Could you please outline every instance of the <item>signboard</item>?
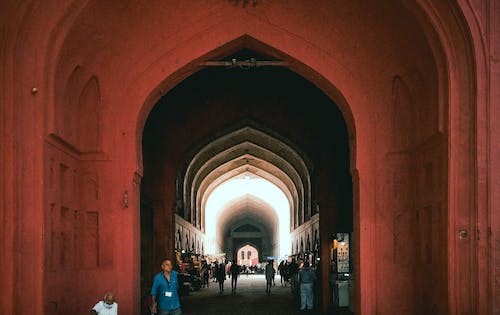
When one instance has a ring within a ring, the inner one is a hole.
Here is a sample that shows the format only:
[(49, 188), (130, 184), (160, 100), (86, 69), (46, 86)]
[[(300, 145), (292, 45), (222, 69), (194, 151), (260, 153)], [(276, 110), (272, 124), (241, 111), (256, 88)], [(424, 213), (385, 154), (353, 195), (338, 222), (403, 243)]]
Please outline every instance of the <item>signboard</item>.
[(337, 248), (337, 272), (340, 273), (348, 273), (350, 272), (349, 259), (349, 234), (347, 233), (337, 233), (337, 241), (338, 239)]

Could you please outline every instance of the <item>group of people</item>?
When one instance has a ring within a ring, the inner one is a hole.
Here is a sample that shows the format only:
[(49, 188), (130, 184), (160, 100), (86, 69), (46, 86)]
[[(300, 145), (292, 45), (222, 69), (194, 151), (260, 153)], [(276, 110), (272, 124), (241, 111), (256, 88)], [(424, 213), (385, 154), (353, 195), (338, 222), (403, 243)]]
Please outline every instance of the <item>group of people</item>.
[[(278, 267), (281, 278), (281, 285), (286, 287), (287, 283), (291, 284), (292, 291), (295, 293), (300, 293), (300, 310), (309, 310), (313, 309), (314, 303), (314, 283), (317, 279), (316, 272), (310, 268), (310, 263), (307, 261), (304, 262), (302, 268), (299, 268), (299, 264), (293, 258), (291, 262), (282, 261)], [(226, 279), (226, 272), (232, 280), (231, 282), (232, 292), (236, 291), (237, 280), (242, 268), (235, 263), (232, 263), (228, 273), (225, 265), (221, 264), (216, 267), (215, 274), (216, 281), (219, 283), (219, 293), (224, 293), (224, 283)], [(272, 259), (266, 265), (264, 271), (266, 282), (266, 293), (271, 294), (271, 287), (275, 285), (275, 278), (276, 272)]]
[[(309, 261), (304, 262), (301, 269), (295, 259), (290, 262), (286, 261), (282, 261), (278, 267), (281, 279), (281, 285), (285, 287), (290, 283), (293, 293), (300, 293), (300, 310), (312, 310), (314, 306), (314, 284), (317, 279), (316, 272), (311, 269)], [(270, 279), (267, 285), (270, 294)], [(267, 268), (266, 270), (266, 280), (268, 275)], [(273, 276), (272, 271), (268, 273)]]
[(226, 279), (226, 273), (231, 279), (231, 288), (233, 293), (236, 292), (237, 283), (238, 277), (241, 271), (241, 270), (240, 266), (236, 263), (232, 263), (228, 268), (223, 264), (222, 263), (216, 267), (215, 272), (215, 278), (219, 285), (219, 293), (223, 293), (224, 291), (224, 283)]
[[(162, 261), (161, 270), (154, 278), (150, 294), (152, 299), (151, 308), (151, 313), (161, 315), (181, 315), (181, 308), (178, 290), (179, 290), (178, 273), (173, 270), (173, 265), (171, 259), (166, 259)], [(301, 269), (294, 259), (293, 259), (290, 263), (281, 261), (278, 270), (281, 276), (281, 285), (285, 286), (290, 282), (293, 290), (298, 290), (300, 293), (300, 310), (309, 310), (313, 309), (313, 289), (316, 278), (316, 273), (311, 269), (308, 261), (305, 261)], [(238, 277), (241, 271), (241, 267), (233, 262), (227, 270), (226, 265), (222, 264), (217, 265), (214, 271), (215, 278), (219, 284), (219, 293), (223, 292), (227, 273), (231, 279), (231, 284), (232, 292), (236, 291)], [(103, 300), (97, 303), (91, 311), (91, 315), (118, 315), (118, 305), (114, 299), (114, 294), (111, 292), (106, 292)], [(271, 286), (275, 285), (274, 280), (276, 271), (273, 265), (273, 261), (269, 261), (265, 267), (266, 293), (271, 294)], [(206, 283), (208, 287), (208, 279)]]
[(281, 262), (278, 267), (278, 270), (280, 274), (281, 285), (285, 287), (289, 284), (290, 284), (294, 292), (297, 288), (296, 284), (297, 282), (297, 278), (299, 270), (299, 266), (295, 259), (291, 259), (293, 260), (291, 262), (285, 261), (281, 261)]

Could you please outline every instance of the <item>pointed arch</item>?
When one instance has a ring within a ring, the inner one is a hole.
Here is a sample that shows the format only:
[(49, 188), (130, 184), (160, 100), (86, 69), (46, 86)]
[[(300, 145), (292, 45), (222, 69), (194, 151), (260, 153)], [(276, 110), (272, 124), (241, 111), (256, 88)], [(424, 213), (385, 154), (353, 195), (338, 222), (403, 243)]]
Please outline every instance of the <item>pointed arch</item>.
[(312, 210), (311, 166), (304, 157), (288, 144), (267, 132), (256, 128), (252, 123), (247, 121), (246, 125), (221, 136), (207, 144), (193, 155), (186, 158), (189, 163), (180, 174), (178, 181), (179, 186), (178, 191), (183, 193), (178, 197), (181, 201), (182, 206), (180, 210), (185, 219), (189, 220), (194, 225), (203, 229), (203, 208), (206, 202), (207, 195), (225, 179), (245, 171), (251, 171), (255, 173), (261, 173), (284, 191), (292, 205), (291, 211), (292, 223), (291, 228), (298, 226), (311, 216)]

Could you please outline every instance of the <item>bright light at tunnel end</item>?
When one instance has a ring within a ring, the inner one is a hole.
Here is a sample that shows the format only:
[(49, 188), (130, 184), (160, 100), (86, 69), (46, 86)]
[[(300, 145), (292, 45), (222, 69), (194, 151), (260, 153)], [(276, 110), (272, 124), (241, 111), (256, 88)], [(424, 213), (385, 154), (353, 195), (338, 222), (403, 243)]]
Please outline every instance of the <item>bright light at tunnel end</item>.
[(237, 199), (252, 196), (268, 204), (274, 211), (279, 221), (278, 234), (279, 258), (284, 258), (291, 253), (290, 218), (290, 204), (284, 193), (274, 184), (263, 178), (250, 173), (246, 173), (241, 176), (233, 178), (221, 184), (213, 190), (207, 199), (205, 210), (205, 252), (208, 254), (219, 254), (221, 251), (216, 241), (217, 225), (217, 221), (225, 211), (228, 204)]

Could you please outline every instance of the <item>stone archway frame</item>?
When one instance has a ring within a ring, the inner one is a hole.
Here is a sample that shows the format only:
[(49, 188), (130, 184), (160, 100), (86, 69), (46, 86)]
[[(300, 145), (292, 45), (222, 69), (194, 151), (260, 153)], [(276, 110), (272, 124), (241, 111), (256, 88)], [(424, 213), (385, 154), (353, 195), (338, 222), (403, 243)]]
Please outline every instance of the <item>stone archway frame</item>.
[[(334, 101), (341, 111), (345, 120), (349, 137), (349, 145), (351, 173), (353, 178), (354, 211), (355, 233), (360, 233), (358, 222), (361, 216), (359, 212), (359, 179), (356, 160), (356, 131), (353, 114), (345, 97), (328, 78), (322, 76), (320, 71), (311, 67), (295, 58), (282, 52), (277, 49), (266, 44), (250, 34), (243, 34), (190, 62), (170, 75), (167, 79), (162, 82), (147, 96), (143, 106), (138, 114), (136, 133), (137, 133), (136, 143), (138, 150), (136, 165), (136, 173), (142, 174), (141, 135), (147, 116), (160, 97), (177, 84), (202, 68), (198, 65), (204, 61), (215, 59), (231, 54), (245, 48), (265, 53), (278, 59), (288, 61), (289, 69), (297, 73), (313, 83)], [(360, 277), (355, 279), (355, 301), (360, 301), (361, 290), (374, 291), (374, 282), (368, 278), (375, 274), (372, 265), (367, 268), (364, 268), (367, 278)], [(367, 249), (374, 247), (369, 243), (362, 240), (354, 245), (365, 244), (366, 248), (370, 254), (363, 255), (367, 261), (374, 258), (376, 254)], [(365, 239), (373, 239), (375, 231), (371, 229), (370, 233), (363, 233)], [(328, 257), (330, 251), (326, 247), (321, 249), (323, 256)], [(328, 274), (328, 266), (324, 264), (321, 268), (324, 274)], [(355, 264), (355, 273), (359, 274), (360, 266)], [(323, 294), (326, 301), (329, 293), (325, 291)], [(371, 303), (364, 303), (365, 306), (374, 307)], [(328, 235), (323, 235), (322, 239), (328, 239)], [(355, 305), (361, 308), (361, 301)], [(362, 251), (357, 247), (356, 252)]]
[[(471, 8), (466, 3), (452, 4), (445, 4), (422, 0), (410, 5), (411, 12), (418, 16), (429, 39), (435, 49), (435, 54), (440, 71), (441, 101), (450, 108), (450, 121), (456, 121), (450, 128), (453, 135), (449, 145), (452, 150), (452, 155), (448, 182), (450, 186), (457, 188), (452, 194), (448, 208), (448, 247), (450, 268), (447, 274), (467, 274), (466, 285), (455, 279), (448, 278), (450, 305), (455, 305), (453, 313), (468, 310), (467, 305), (488, 305), (488, 299), (481, 299), (477, 296), (485, 297), (484, 293), (478, 293), (479, 288), (465, 293), (471, 288), (478, 288), (473, 279), (484, 279), (488, 277), (489, 270), (479, 271), (469, 262), (479, 260), (488, 262), (487, 247), (482, 247), (476, 252), (475, 226), (479, 223), (481, 228), (487, 225), (488, 212), (484, 203), (486, 199), (482, 195), (477, 199), (477, 192), (472, 186), (477, 180), (478, 172), (483, 176), (489, 167), (484, 160), (485, 152), (474, 152), (474, 145), (477, 141), (482, 143), (481, 137), (487, 129), (483, 119), (487, 104), (485, 91), (476, 91), (477, 84), (486, 82), (484, 78), (474, 79), (476, 71), (483, 73), (486, 65), (484, 47), (480, 41), (482, 37)], [(179, 65), (148, 97), (144, 107), (130, 116), (138, 117), (135, 138), (128, 143), (134, 145), (138, 157), (117, 166), (121, 170), (125, 169), (142, 174), (141, 140), (143, 125), (149, 111), (161, 94), (157, 92), (166, 91), (176, 83), (196, 71), (196, 62), (187, 66)], [(356, 141), (353, 115), (349, 115), (349, 104), (329, 79), (321, 75), (321, 67), (300, 57), (290, 57), (292, 69), (314, 82), (342, 108), (348, 124), (351, 143), (351, 159), (355, 159), (356, 155), (354, 150)], [(46, 104), (50, 104), (53, 80), (51, 69), (54, 65), (64, 36), (55, 36), (50, 38), (50, 53), (46, 54), (48, 68), (37, 71), (36, 76), (41, 79), (47, 77), (48, 96)], [(457, 229), (464, 226), (470, 230), (472, 236), (466, 240), (457, 240)], [(375, 306), (374, 300), (364, 300), (360, 309), (365, 313), (373, 313)], [(75, 18), (73, 10), (71, 14), (64, 14), (63, 24), (66, 32)], [(355, 190), (359, 190), (359, 177), (354, 163), (351, 163)], [(19, 69), (19, 74), (34, 75), (29, 63)], [(32, 28), (33, 23), (25, 23), (18, 33), (26, 35)], [(359, 222), (361, 214), (359, 210), (359, 200), (355, 200), (355, 222)], [(358, 256), (373, 257), (366, 248), (357, 248)], [(368, 281), (358, 280), (363, 283), (361, 290), (368, 292), (374, 287)], [(139, 238), (132, 236), (122, 240), (129, 245)], [(462, 130), (458, 122), (469, 122), (470, 129)], [(42, 285), (33, 288), (36, 297), (42, 290)], [(460, 183), (464, 177), (473, 174), (470, 182)], [(30, 192), (30, 184), (22, 183), (23, 191)], [(307, 42), (302, 40), (303, 48), (315, 50)], [(375, 272), (368, 265), (362, 272), (369, 274)], [(129, 175), (123, 174), (123, 183), (129, 183)], [(38, 297), (34, 307), (40, 308), (41, 301)], [(479, 185), (479, 192), (485, 193), (484, 185)], [(30, 279), (31, 274), (25, 273), (25, 278)], [(37, 148), (40, 152), (42, 144), (38, 143)], [(358, 230), (358, 240), (363, 241)], [(33, 195), (41, 195), (40, 191), (36, 191)], [(136, 191), (133, 200), (138, 200)], [(138, 204), (132, 208), (139, 210)], [(466, 295), (469, 299), (459, 299)], [(37, 207), (31, 207), (36, 213)], [(441, 48), (445, 51), (441, 55)]]
[[(447, 121), (460, 118), (470, 120), (470, 112), (475, 103), (475, 97), (474, 84), (467, 81), (473, 77), (474, 66), (469, 63), (472, 58), (470, 50), (472, 46), (464, 50), (469, 53), (462, 56), (454, 55), (449, 51), (443, 55), (440, 36), (448, 37), (447, 31), (436, 25), (441, 23), (439, 15), (433, 11), (431, 26), (428, 20), (424, 21), (427, 28), (430, 43), (435, 53), (440, 82), (439, 103), (442, 122), (440, 126), (445, 132)], [(359, 229), (359, 223), (362, 217), (368, 218), (374, 214), (363, 214), (359, 205), (360, 179), (356, 159), (356, 130), (353, 115), (347, 101), (340, 91), (327, 78), (322, 76), (320, 70), (311, 68), (290, 56), (278, 52), (281, 59), (290, 61), (290, 68), (315, 84), (334, 100), (343, 113), (348, 129), (350, 144), (351, 173), (353, 178), (354, 202), (354, 219), (355, 225), (354, 238), (361, 242), (353, 244), (356, 257), (355, 272), (359, 274), (361, 265), (359, 253), (364, 251), (363, 259), (370, 260), (375, 259), (376, 254), (370, 251), (371, 245), (369, 239), (374, 239), (374, 230), (366, 229), (362, 236)], [(255, 47), (263, 48), (267, 52), (276, 52), (276, 49), (266, 45), (249, 35), (244, 35), (227, 45), (232, 48), (227, 51), (228, 46), (221, 46), (216, 50), (194, 61), (162, 83), (159, 88), (162, 92), (168, 90), (168, 86), (172, 86), (181, 81), (192, 73), (197, 71), (200, 60), (208, 60), (224, 51), (228, 54), (237, 50), (233, 46), (235, 42), (241, 41), (246, 44), (237, 44), (236, 48), (249, 47), (258, 51)], [(455, 146), (458, 151), (454, 152), (454, 167), (450, 166), (450, 171), (457, 173), (471, 173), (475, 159), (474, 154), (471, 147), (463, 147), (459, 149)], [(451, 220), (448, 230), (448, 239), (456, 239), (457, 231), (456, 218), (461, 217), (465, 219), (471, 232), (475, 220), (462, 208), (462, 215), (453, 215), (450, 209), (448, 213), (448, 220)], [(471, 270), (471, 265), (466, 263), (455, 254), (459, 247), (458, 242), (453, 245), (448, 244), (450, 263), (454, 267), (463, 268), (473, 274), (478, 274), (478, 270)], [(365, 277), (361, 276), (356, 285), (356, 300), (360, 301), (361, 292), (373, 292), (375, 288), (375, 282), (369, 279), (373, 276)], [(464, 190), (472, 193), (468, 195), (456, 195), (452, 198), (457, 207), (464, 200), (463, 206), (471, 203), (474, 198), (474, 191), (469, 183), (459, 183), (455, 179), (457, 186), (462, 186)], [(150, 105), (142, 108), (143, 113), (139, 115), (138, 130), (142, 130), (142, 126), (148, 112), (148, 107), (153, 105), (160, 96), (155, 92), (148, 97), (145, 104)], [(460, 77), (460, 73), (448, 72), (449, 62), (455, 58), (461, 60), (456, 62), (469, 70), (464, 79)], [(376, 308), (375, 304), (369, 301), (356, 303), (356, 308), (363, 312), (372, 313)], [(449, 278), (451, 282), (448, 286), (451, 295), (457, 297), (461, 289), (458, 280)], [(473, 130), (464, 131), (455, 125), (450, 126), (463, 141), (463, 137), (469, 137), (473, 134)], [(365, 275), (375, 275), (375, 270), (373, 264), (362, 267)], [(467, 302), (456, 299), (456, 309), (466, 308)], [(455, 108), (456, 112), (447, 117), (445, 108)], [(434, 27), (438, 27), (440, 34), (434, 34)], [(458, 141), (456, 137), (450, 146), (457, 145)], [(469, 95), (466, 102), (460, 95)], [(461, 258), (475, 256), (470, 253)], [(447, 89), (448, 84), (453, 86), (451, 90)], [(364, 243), (366, 247), (362, 249), (360, 244)], [(419, 16), (426, 20), (429, 16)], [(142, 167), (139, 163), (138, 167), (139, 173)], [(458, 86), (464, 87), (461, 91)], [(474, 282), (470, 277), (469, 282)]]

